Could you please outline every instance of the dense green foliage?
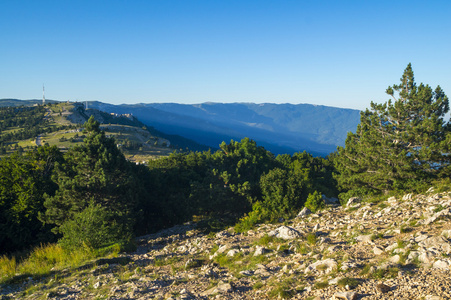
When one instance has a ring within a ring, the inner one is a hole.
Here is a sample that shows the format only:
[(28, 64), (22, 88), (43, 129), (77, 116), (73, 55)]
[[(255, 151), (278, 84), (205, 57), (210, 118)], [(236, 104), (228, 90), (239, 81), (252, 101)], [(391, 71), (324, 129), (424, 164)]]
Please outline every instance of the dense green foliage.
[(51, 176), (55, 163), (62, 160), (62, 155), (56, 147), (49, 147), (40, 147), (36, 150), (22, 155), (16, 154), (4, 159), (0, 160), (0, 248), (2, 252), (20, 249), (43, 242), (51, 241), (50, 227), (43, 224), (38, 220), (39, 214), (44, 212), (43, 201), (44, 203), (44, 195), (51, 195), (56, 191), (57, 185), (51, 180)]
[(92, 205), (94, 208), (98, 206), (106, 211), (112, 227), (116, 226), (116, 223), (125, 228), (124, 232), (131, 232), (138, 216), (137, 208), (138, 201), (142, 187), (133, 169), (134, 165), (126, 160), (124, 156), (116, 146), (114, 139), (106, 137), (104, 132), (100, 130), (98, 122), (91, 117), (84, 125), (87, 136), (82, 145), (71, 148), (64, 156), (64, 162), (56, 164), (53, 179), (58, 185), (58, 189), (53, 196), (48, 196), (44, 203), (46, 211), (42, 218), (44, 222), (56, 225), (53, 230), (56, 233), (69, 233), (68, 227), (73, 228), (74, 224), (68, 225), (66, 223), (76, 219), (81, 220), (89, 214), (85, 210)]
[[(345, 145), (327, 158), (315, 157), (305, 152), (292, 155), (274, 155), (248, 138), (221, 144), (218, 151), (172, 153), (167, 157), (149, 161), (147, 165), (137, 165), (126, 160), (113, 138), (107, 137), (92, 116), (84, 125), (84, 141), (63, 153), (56, 147), (45, 146), (28, 153), (17, 153), (0, 161), (0, 252), (9, 252), (58, 239), (61, 246), (66, 250), (83, 247), (100, 248), (119, 243), (124, 246), (136, 235), (141, 235), (188, 221), (201, 220), (209, 226), (218, 228), (223, 220), (233, 220), (236, 231), (244, 231), (261, 222), (275, 222), (293, 217), (305, 206), (314, 211), (325, 208), (324, 196), (333, 197), (342, 191), (342, 197), (381, 193), (396, 190), (414, 191), (436, 179), (449, 177), (451, 169), (450, 159), (451, 125), (443, 119), (449, 108), (448, 99), (439, 86), (434, 91), (427, 85), (416, 85), (410, 63), (401, 78), (401, 84), (389, 87), (386, 92), (395, 99), (382, 104), (371, 103), (371, 108), (361, 113), (361, 121), (355, 133), (349, 133)], [(2, 117), (11, 122), (19, 122), (18, 118)]]
[[(320, 190), (327, 194), (333, 194), (334, 190), (326, 183), (332, 180), (332, 170), (328, 161), (322, 158), (315, 158), (306, 153), (299, 153), (293, 156), (285, 155), (277, 157), (247, 138), (239, 142), (222, 143), (218, 151), (174, 153), (168, 157), (148, 162), (148, 166), (134, 164), (127, 161), (112, 138), (106, 137), (98, 122), (92, 116), (84, 125), (84, 143), (73, 147), (63, 154), (55, 147), (41, 147), (34, 152), (22, 156), (17, 154), (1, 162), (3, 167), (2, 214), (0, 221), (2, 243), (11, 245), (3, 251), (19, 249), (41, 242), (49, 241), (56, 237), (64, 248), (71, 249), (85, 245), (96, 248), (131, 239), (135, 235), (148, 233), (166, 227), (200, 218), (217, 221), (224, 217), (235, 220), (247, 213), (254, 218), (246, 227), (262, 221), (271, 221), (292, 216), (302, 207), (308, 195), (315, 190)], [(20, 230), (23, 238), (17, 239)]]
[(100, 205), (91, 204), (80, 212), (75, 214), (72, 218), (63, 223), (60, 230), (63, 235), (62, 239), (60, 241), (61, 246), (65, 249), (71, 250), (87, 246), (91, 248), (96, 249), (111, 245), (120, 241), (126, 241), (130, 239), (131, 232), (119, 224), (115, 219), (115, 215), (111, 211)]
[[(250, 212), (249, 216), (242, 219), (243, 229), (248, 228), (257, 223), (267, 221), (275, 221), (282, 217), (286, 218), (291, 217), (301, 209), (308, 195), (317, 189), (328, 195), (335, 195), (332, 173), (332, 166), (325, 158), (314, 157), (306, 153), (298, 153), (293, 156), (285, 155), (276, 157), (249, 139), (245, 138), (240, 142), (232, 141), (228, 144), (224, 143), (220, 144), (220, 150), (214, 153), (207, 152), (199, 153), (174, 153), (167, 158), (163, 158), (149, 163), (153, 207), (158, 206), (161, 212), (159, 217), (163, 219), (163, 224), (167, 226), (192, 219), (193, 215), (218, 218), (227, 215), (235, 218)], [(151, 229), (151, 224), (146, 225)]]
[(325, 202), (321, 194), (316, 191), (312, 194), (309, 194), (309, 195), (305, 204), (305, 207), (309, 209), (313, 212), (315, 212), (325, 207)]
[(253, 203), (252, 210), (249, 214), (240, 220), (236, 227), (239, 232), (250, 228), (255, 224), (267, 221), (276, 221), (280, 218), (291, 218), (303, 207), (309, 194), (313, 193), (317, 190), (328, 196), (332, 196), (337, 194), (335, 181), (332, 177), (333, 167), (329, 161), (320, 157), (315, 157), (305, 152), (301, 153), (297, 153), (292, 156), (288, 155), (279, 155), (275, 160), (277, 166), (260, 177), (260, 185), (262, 196), (259, 201)]
[(422, 84), (416, 86), (411, 65), (409, 64), (403, 74), (400, 84), (389, 87), (386, 92), (395, 99), (382, 104), (371, 103), (371, 108), (361, 113), (361, 121), (355, 133), (349, 133), (344, 148), (339, 147), (335, 162), (338, 173), (337, 179), (341, 189), (351, 191), (347, 194), (379, 193), (394, 190), (416, 189), (419, 181), (426, 182), (443, 174), (449, 167), (449, 156), (450, 124), (444, 121), (444, 117), (449, 109), (448, 98), (439, 86), (434, 91), (430, 86)]
[(174, 153), (168, 157), (149, 162), (150, 174), (149, 178), (154, 206), (158, 205), (163, 210), (160, 216), (166, 226), (189, 220), (195, 215), (205, 216), (231, 214), (240, 214), (249, 211), (253, 202), (261, 195), (259, 184), (260, 177), (263, 173), (268, 171), (275, 162), (273, 155), (249, 139), (244, 139), (241, 143), (233, 141), (229, 144), (222, 143), (221, 150), (214, 153), (206, 152)]

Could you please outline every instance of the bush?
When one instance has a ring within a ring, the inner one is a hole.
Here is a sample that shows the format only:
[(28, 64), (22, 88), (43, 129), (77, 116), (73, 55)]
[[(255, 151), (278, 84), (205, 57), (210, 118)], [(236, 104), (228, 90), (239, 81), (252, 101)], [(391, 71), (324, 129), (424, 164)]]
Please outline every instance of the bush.
[(310, 195), (308, 196), (304, 206), (309, 209), (313, 212), (315, 212), (321, 209), (325, 208), (325, 202), (321, 194), (316, 191), (312, 194), (308, 194)]
[(120, 225), (116, 221), (113, 214), (99, 205), (90, 204), (89, 206), (79, 213), (76, 214), (73, 219), (67, 221), (59, 228), (64, 237), (59, 242), (64, 249), (73, 249), (81, 247), (85, 245), (92, 248), (97, 249), (119, 242), (132, 240), (130, 234)]
[(269, 214), (269, 213), (265, 208), (260, 201), (258, 201), (254, 203), (252, 207), (252, 211), (247, 215), (240, 219), (238, 223), (237, 224), (236, 223), (234, 228), (236, 232), (245, 232), (251, 229), (257, 224), (262, 222)]

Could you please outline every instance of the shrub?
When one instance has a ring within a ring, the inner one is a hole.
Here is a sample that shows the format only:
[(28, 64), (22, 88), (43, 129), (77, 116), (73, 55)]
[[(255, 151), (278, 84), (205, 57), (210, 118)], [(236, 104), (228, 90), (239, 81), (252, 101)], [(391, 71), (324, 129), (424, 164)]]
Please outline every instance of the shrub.
[(323, 198), (322, 197), (321, 193), (320, 193), (316, 191), (312, 194), (308, 194), (310, 195), (308, 196), (304, 206), (309, 209), (313, 212), (315, 212), (324, 208), (325, 206), (325, 202)]
[(269, 213), (262, 203), (258, 201), (254, 203), (252, 207), (252, 211), (247, 215), (240, 219), (238, 223), (234, 226), (234, 230), (237, 232), (245, 232), (251, 229), (257, 224), (262, 222), (269, 214)]
[(116, 221), (113, 214), (99, 205), (90, 204), (89, 206), (79, 213), (76, 214), (73, 219), (67, 221), (61, 226), (60, 230), (64, 237), (59, 242), (64, 249), (73, 249), (81, 247), (85, 245), (92, 248), (97, 249), (119, 242), (130, 241), (132, 236), (120, 225)]

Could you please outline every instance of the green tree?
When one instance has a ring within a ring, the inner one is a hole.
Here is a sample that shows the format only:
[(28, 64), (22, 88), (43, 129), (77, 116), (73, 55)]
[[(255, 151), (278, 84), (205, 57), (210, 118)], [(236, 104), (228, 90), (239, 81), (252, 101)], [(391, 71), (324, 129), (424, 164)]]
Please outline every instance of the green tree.
[(116, 222), (131, 232), (139, 216), (137, 204), (142, 195), (142, 187), (134, 169), (134, 164), (128, 162), (117, 147), (114, 139), (106, 137), (104, 132), (100, 130), (99, 124), (92, 116), (84, 125), (87, 134), (83, 144), (71, 148), (64, 156), (64, 162), (56, 165), (54, 178), (59, 187), (54, 196), (49, 196), (45, 201), (46, 212), (42, 217), (43, 221), (55, 225), (54, 232), (62, 233), (61, 228), (67, 221), (74, 220), (75, 216), (83, 211), (90, 205), (98, 205), (113, 215)]
[(449, 108), (448, 98), (439, 86), (434, 90), (428, 85), (421, 84), (417, 86), (415, 82), (411, 64), (409, 64), (403, 73), (400, 84), (391, 86), (385, 91), (394, 99), (382, 104), (371, 103), (371, 109), (367, 109), (361, 113), (360, 123), (357, 128), (356, 133), (348, 133), (344, 148), (338, 147), (338, 154), (334, 159), (335, 166), (338, 172), (337, 180), (341, 189), (351, 191), (351, 193), (378, 193), (396, 189), (412, 188), (419, 179), (428, 179), (436, 177), (442, 169), (449, 165), (449, 158), (445, 154), (448, 150), (445, 142), (449, 132), (449, 126), (443, 119)]
[(251, 205), (256, 201), (261, 198), (260, 177), (276, 166), (274, 155), (262, 147), (257, 145), (256, 142), (248, 138), (244, 138), (239, 142), (233, 140), (227, 145), (224, 141), (220, 146), (220, 150), (215, 153), (213, 157), (215, 164), (217, 167), (216, 171), (226, 187), (230, 189), (237, 197), (241, 198), (240, 204), (240, 210), (244, 212), (248, 211)]
[[(173, 153), (168, 157), (163, 158), (156, 160), (149, 161), (148, 165), (150, 170), (146, 180), (146, 185), (152, 198), (146, 200), (144, 212), (146, 222), (149, 222), (146, 226), (150, 229), (156, 229), (160, 226), (165, 227), (191, 220), (192, 216), (199, 211), (199, 203), (191, 195), (193, 186), (197, 186), (202, 180), (208, 169), (208, 158), (211, 154), (193, 153)], [(158, 209), (157, 217), (158, 222), (154, 222), (148, 216), (153, 214)]]
[(305, 176), (299, 176), (293, 172), (279, 168), (275, 168), (262, 176), (261, 175), (260, 184), (262, 191), (262, 203), (268, 215), (262, 216), (262, 220), (276, 221), (279, 217), (288, 218), (293, 216), (302, 206), (305, 200), (304, 195), (306, 188), (309, 183)]

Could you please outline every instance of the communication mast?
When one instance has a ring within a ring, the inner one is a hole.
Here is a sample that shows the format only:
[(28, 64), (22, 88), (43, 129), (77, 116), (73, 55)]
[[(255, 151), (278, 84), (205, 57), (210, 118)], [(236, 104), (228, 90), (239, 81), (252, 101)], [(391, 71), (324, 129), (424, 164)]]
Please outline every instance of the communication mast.
[(45, 105), (45, 88), (43, 83), (43, 96), (42, 105)]

